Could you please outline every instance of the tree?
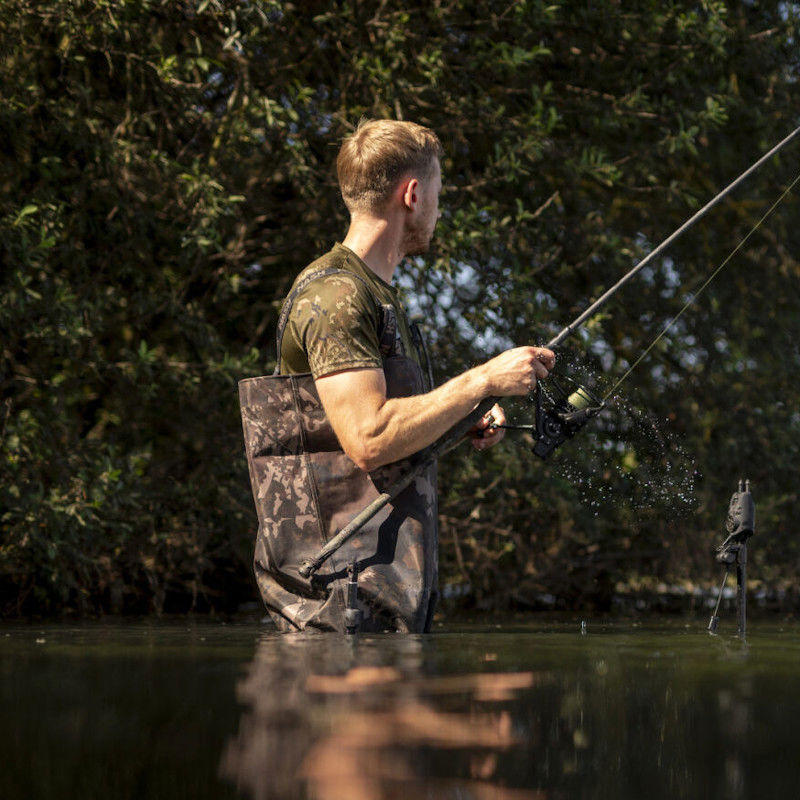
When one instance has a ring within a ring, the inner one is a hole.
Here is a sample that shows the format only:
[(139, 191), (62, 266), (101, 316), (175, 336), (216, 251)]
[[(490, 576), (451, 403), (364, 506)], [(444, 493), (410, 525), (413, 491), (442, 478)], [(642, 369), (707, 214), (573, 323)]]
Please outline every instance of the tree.
[[(795, 126), (797, 5), (778, 3), (540, 3), (536, 2), (330, 3), (6, 2), (0, 5), (2, 45), (2, 233), (0, 481), (0, 583), (5, 611), (227, 608), (255, 595), (248, 570), (255, 523), (241, 448), (235, 381), (272, 369), (276, 312), (296, 272), (342, 235), (347, 221), (332, 169), (338, 142), (362, 116), (406, 117), (435, 128), (445, 146), (443, 215), (433, 256), (407, 264), (402, 280), (411, 306), (449, 335), (430, 331), (439, 380), (509, 344), (546, 340), (746, 166)], [(615, 586), (707, 577), (727, 497), (743, 471), (753, 480), (761, 524), (770, 531), (750, 573), (775, 581), (790, 574), (797, 555), (791, 536), (797, 347), (795, 195), (790, 194), (624, 383), (608, 413), (546, 463), (537, 462), (512, 438), (485, 458), (455, 450), (441, 472), (444, 582), (466, 586), (471, 603), (534, 606), (545, 592), (570, 602), (607, 601)], [(581, 331), (559, 357), (560, 369), (606, 392), (795, 176), (799, 151), (793, 146), (674, 246)], [(530, 416), (530, 406), (510, 404), (516, 417)]]

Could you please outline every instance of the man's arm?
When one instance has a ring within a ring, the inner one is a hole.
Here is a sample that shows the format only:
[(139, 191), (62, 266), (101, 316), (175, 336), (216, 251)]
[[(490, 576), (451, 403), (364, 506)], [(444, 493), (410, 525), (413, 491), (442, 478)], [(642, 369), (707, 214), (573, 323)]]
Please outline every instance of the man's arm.
[(368, 471), (411, 455), (433, 443), (473, 410), (480, 401), (489, 396), (526, 395), (534, 388), (538, 379), (545, 378), (554, 365), (554, 354), (546, 348), (518, 347), (505, 352), (487, 362), (457, 376), (429, 393), (403, 398), (387, 398), (384, 374), (381, 369), (347, 370), (317, 378), (315, 382), (323, 407), (343, 449), (359, 468)]

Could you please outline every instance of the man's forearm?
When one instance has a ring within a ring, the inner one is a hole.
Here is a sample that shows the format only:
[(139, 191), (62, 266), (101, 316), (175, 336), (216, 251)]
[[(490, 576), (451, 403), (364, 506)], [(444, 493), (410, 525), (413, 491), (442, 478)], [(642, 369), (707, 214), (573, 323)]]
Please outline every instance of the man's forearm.
[(428, 393), (409, 397), (387, 399), (374, 417), (374, 428), (366, 433), (365, 446), (366, 451), (365, 468), (372, 469), (414, 454), (438, 440), (454, 425), (473, 411), (480, 401), (489, 396), (488, 381), (479, 366), (455, 377)]

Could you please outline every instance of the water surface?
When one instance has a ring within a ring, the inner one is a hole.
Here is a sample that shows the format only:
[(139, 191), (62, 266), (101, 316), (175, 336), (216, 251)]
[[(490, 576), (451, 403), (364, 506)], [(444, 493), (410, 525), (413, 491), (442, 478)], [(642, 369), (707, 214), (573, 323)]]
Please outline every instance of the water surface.
[(523, 620), (439, 625), (431, 636), (375, 635), (352, 640), (333, 634), (283, 636), (257, 623), (222, 624), (0, 625), (1, 798), (305, 798), (363, 800), (390, 798), (603, 798), (794, 797), (800, 769), (800, 627), (795, 623), (751, 622), (746, 645), (733, 636), (735, 620), (723, 617), (719, 637), (708, 636), (703, 619), (605, 622), (588, 618), (582, 634), (580, 618), (557, 621), (535, 616)]

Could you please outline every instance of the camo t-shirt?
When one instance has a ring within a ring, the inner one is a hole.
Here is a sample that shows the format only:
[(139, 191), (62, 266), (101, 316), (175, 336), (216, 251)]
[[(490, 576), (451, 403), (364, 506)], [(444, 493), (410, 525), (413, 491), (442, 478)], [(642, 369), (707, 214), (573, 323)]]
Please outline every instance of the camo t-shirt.
[(397, 319), (397, 331), (406, 354), (417, 360), (408, 321), (398, 296), (398, 290), (378, 276), (350, 249), (337, 243), (330, 252), (313, 262), (298, 275), (292, 288), (300, 283), (307, 274), (329, 268), (343, 270), (313, 280), (300, 291), (294, 300), (281, 343), (281, 374), (311, 373), (314, 379), (339, 371), (358, 368), (382, 368), (379, 334), (381, 315), (379, 305), (387, 304), (394, 307)]

